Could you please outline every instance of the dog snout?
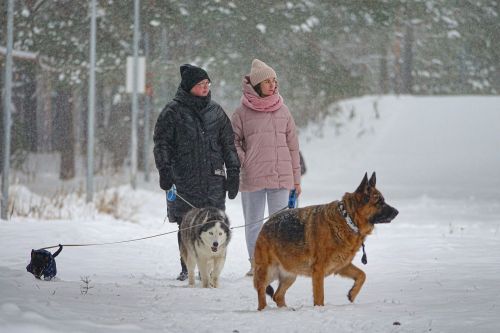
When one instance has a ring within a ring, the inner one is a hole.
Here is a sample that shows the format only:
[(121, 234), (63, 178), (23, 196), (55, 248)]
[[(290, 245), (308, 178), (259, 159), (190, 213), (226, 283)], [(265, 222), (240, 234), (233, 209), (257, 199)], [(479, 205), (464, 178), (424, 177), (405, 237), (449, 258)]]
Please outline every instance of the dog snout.
[(389, 219), (390, 220), (394, 219), (398, 214), (399, 213), (398, 210), (391, 206), (389, 206), (390, 210)]
[(218, 250), (219, 243), (216, 241), (215, 240), (212, 244), (211, 248), (213, 252), (217, 252)]

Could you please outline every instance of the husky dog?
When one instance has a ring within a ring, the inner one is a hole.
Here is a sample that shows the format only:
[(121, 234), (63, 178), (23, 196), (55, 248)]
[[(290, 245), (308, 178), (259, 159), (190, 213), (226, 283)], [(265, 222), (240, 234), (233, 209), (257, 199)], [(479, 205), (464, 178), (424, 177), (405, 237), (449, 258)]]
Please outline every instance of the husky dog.
[(225, 262), (227, 246), (230, 240), (231, 236), (230, 224), (227, 216), (223, 211), (213, 207), (199, 209), (195, 208), (189, 211), (184, 217), (180, 226), (181, 232), (181, 237), (180, 252), (188, 270), (189, 286), (194, 288), (195, 278), (194, 270), (197, 265), (201, 277), (202, 287), (206, 288), (210, 287), (217, 288), (219, 283), (218, 281)]

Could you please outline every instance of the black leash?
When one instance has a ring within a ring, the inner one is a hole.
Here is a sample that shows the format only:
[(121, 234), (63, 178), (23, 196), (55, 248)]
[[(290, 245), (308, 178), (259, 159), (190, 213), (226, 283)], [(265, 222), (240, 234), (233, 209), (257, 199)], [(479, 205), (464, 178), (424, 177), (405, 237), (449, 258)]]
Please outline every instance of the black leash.
[[(231, 227), (230, 229), (242, 228), (243, 227), (256, 224), (266, 220), (270, 218), (274, 215), (279, 213), (285, 210), (290, 207), (290, 201), (289, 204), (279, 210), (268, 216), (251, 223), (247, 224), (239, 225), (241, 226)], [(175, 190), (175, 196), (178, 197), (187, 204), (193, 208), (197, 208), (192, 204), (184, 198)], [(295, 200), (296, 199), (294, 190), (293, 192), (293, 196), (294, 194), (293, 200)], [(164, 224), (167, 218), (168, 217), (165, 217), (164, 222)]]
[(148, 239), (156, 237), (158, 237), (176, 232), (178, 232), (178, 230), (173, 230), (175, 231), (167, 232), (163, 233), (145, 237), (127, 240), (111, 242), (96, 243), (76, 244), (61, 244), (59, 245), (46, 247), (42, 248), (43, 250), (48, 249), (59, 247), (61, 245), (64, 247), (78, 247), (95, 246), (108, 245), (124, 243), (131, 242)]
[(367, 256), (365, 250), (365, 245), (363, 241), (362, 246), (362, 250), (363, 254), (361, 260), (364, 265), (368, 264), (367, 263)]
[[(52, 246), (41, 248), (43, 250), (55, 248), (61, 245), (64, 247), (79, 247), (96, 246), (109, 245), (125, 243), (132, 242), (149, 239), (162, 236), (169, 234), (176, 233), (183, 230), (188, 230), (197, 226), (192, 226), (190, 227), (184, 228), (168, 232), (153, 235), (139, 238), (119, 241), (109, 242), (96, 243), (74, 244), (60, 244)], [(285, 207), (272, 214), (271, 215), (260, 220), (249, 224), (239, 225), (241, 226), (230, 227), (230, 229), (235, 229), (244, 227), (248, 225), (253, 225), (270, 218), (274, 215), (279, 213), (283, 211), (289, 207)]]
[[(109, 242), (96, 243), (76, 244), (60, 244), (52, 246), (41, 248), (41, 250), (45, 250), (55, 248), (60, 246), (69, 247), (78, 247), (97, 246), (118, 244), (132, 242), (149, 239), (162, 236), (169, 234), (176, 233), (183, 230), (188, 230), (197, 226), (192, 226), (190, 227), (184, 228), (168, 232), (153, 235), (139, 238), (119, 241)], [(241, 226), (230, 227), (230, 229), (235, 229), (240, 228), (259, 223), (266, 220), (290, 207), (288, 205), (274, 213), (257, 221), (247, 224), (239, 225)], [(184, 198), (177, 192), (175, 194), (182, 200), (187, 204), (193, 208), (197, 208)], [(166, 217), (164, 221), (165, 224)]]

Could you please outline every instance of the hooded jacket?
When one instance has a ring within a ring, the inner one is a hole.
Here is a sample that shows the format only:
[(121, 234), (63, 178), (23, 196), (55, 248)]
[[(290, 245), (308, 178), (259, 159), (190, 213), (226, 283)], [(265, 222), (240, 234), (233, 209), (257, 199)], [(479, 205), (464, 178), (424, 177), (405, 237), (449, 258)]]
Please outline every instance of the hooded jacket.
[(280, 188), (293, 189), (295, 184), (300, 184), (300, 170), (299, 145), (294, 120), (283, 100), (276, 89), (275, 94), (267, 97), (260, 97), (251, 85), (248, 76), (243, 78), (242, 84), (243, 94), (240, 105), (233, 114), (231, 120), (235, 137), (235, 145), (241, 165), (240, 180), (240, 192), (251, 192), (266, 189), (276, 189)]
[[(211, 95), (204, 97), (197, 97), (179, 87), (174, 100), (167, 104), (158, 117), (154, 132), (154, 154), (156, 166), (161, 173), (166, 167), (172, 176), (178, 193), (185, 199), (197, 208), (212, 206), (225, 210), (225, 183), (226, 177), (225, 168), (239, 173), (240, 165), (234, 144), (234, 136), (229, 118), (220, 105), (211, 100)], [(168, 202), (168, 215), (170, 222), (179, 222), (191, 207), (178, 197), (174, 202)]]

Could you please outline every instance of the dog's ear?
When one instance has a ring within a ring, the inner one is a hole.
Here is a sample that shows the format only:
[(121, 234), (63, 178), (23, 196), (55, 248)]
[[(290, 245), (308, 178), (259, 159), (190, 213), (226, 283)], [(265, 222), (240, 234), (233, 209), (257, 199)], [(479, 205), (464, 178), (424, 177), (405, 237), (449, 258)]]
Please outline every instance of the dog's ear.
[(369, 180), (369, 184), (371, 187), (375, 187), (376, 185), (376, 174), (377, 173), (373, 172)]
[(367, 173), (365, 173), (364, 177), (361, 183), (358, 187), (355, 192), (360, 193), (367, 193), (367, 189), (368, 181)]
[(35, 251), (33, 248), (31, 251), (31, 257), (32, 259), (35, 255)]

